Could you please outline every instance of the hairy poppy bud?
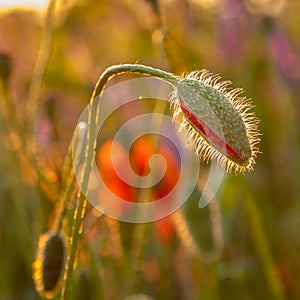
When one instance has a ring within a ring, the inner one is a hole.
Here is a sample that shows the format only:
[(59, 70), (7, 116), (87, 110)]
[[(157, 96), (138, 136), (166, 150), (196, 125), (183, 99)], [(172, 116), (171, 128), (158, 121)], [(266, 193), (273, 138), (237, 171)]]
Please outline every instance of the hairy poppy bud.
[(254, 160), (259, 149), (255, 145), (260, 141), (257, 129), (257, 120), (252, 114), (247, 111), (252, 107), (247, 100), (238, 96), (242, 91), (242, 89), (227, 90), (230, 81), (220, 82), (220, 77), (212, 74), (206, 70), (198, 72), (193, 72), (179, 81), (176, 89), (172, 95), (171, 102), (175, 109), (174, 118), (181, 117), (181, 128), (187, 129), (187, 141), (193, 143), (196, 153), (205, 159), (217, 158), (221, 166), (226, 166), (227, 171), (235, 170), (237, 172), (242, 172), (253, 169)]

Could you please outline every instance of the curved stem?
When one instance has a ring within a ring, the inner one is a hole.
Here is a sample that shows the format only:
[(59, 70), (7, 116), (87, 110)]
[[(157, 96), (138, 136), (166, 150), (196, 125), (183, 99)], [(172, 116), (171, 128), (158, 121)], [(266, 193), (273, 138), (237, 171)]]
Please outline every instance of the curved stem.
[(102, 91), (106, 83), (110, 78), (110, 77), (114, 76), (118, 74), (129, 72), (130, 73), (137, 73), (146, 75), (150, 75), (166, 81), (175, 86), (178, 82), (179, 78), (171, 73), (163, 71), (163, 70), (153, 68), (148, 66), (137, 64), (122, 64), (120, 65), (116, 65), (109, 67), (103, 72), (98, 81), (96, 85), (93, 93), (92, 98), (94, 98), (99, 95)]
[(101, 95), (107, 82), (111, 77), (125, 72), (149, 75), (159, 78), (173, 85), (176, 85), (178, 81), (178, 77), (170, 73), (161, 70), (138, 64), (125, 64), (121, 65), (117, 65), (107, 68), (100, 77), (94, 89), (89, 106), (87, 141), (85, 152), (85, 160), (82, 173), (80, 186), (81, 190), (78, 192), (77, 199), (77, 205), (74, 214), (74, 223), (70, 239), (70, 247), (67, 260), (67, 263), (64, 280), (64, 284), (61, 295), (61, 299), (65, 300), (70, 299), (71, 293), (71, 283), (77, 246), (79, 238), (81, 232), (82, 222), (84, 216), (86, 204), (85, 197), (87, 191), (90, 173), (94, 161), (93, 158), (95, 154), (96, 140), (96, 130), (99, 112), (99, 103), (100, 97), (96, 97)]

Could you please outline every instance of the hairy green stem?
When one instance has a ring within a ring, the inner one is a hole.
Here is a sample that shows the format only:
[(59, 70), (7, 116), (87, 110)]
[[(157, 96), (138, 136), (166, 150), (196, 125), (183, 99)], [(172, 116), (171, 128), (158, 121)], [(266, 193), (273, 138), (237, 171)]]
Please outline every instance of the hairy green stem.
[(71, 283), (77, 246), (81, 231), (82, 225), (82, 221), (84, 216), (86, 204), (85, 197), (87, 191), (90, 174), (94, 160), (96, 141), (96, 126), (98, 121), (99, 109), (99, 99), (105, 86), (107, 82), (111, 77), (125, 72), (149, 75), (159, 78), (173, 85), (177, 85), (178, 78), (172, 74), (161, 70), (138, 64), (125, 64), (123, 65), (117, 65), (107, 68), (100, 77), (94, 89), (89, 106), (88, 124), (87, 143), (85, 150), (85, 160), (82, 173), (80, 186), (81, 190), (78, 192), (77, 199), (77, 205), (74, 214), (74, 224), (70, 239), (70, 247), (67, 260), (67, 264), (64, 279), (64, 284), (61, 295), (61, 299), (64, 300), (70, 299), (71, 293)]
[(98, 81), (94, 90), (92, 97), (93, 98), (100, 94), (109, 78), (118, 74), (129, 72), (127, 73), (136, 73), (153, 76), (168, 82), (171, 84), (176, 86), (178, 82), (178, 77), (168, 72), (158, 69), (143, 65), (137, 64), (122, 64), (120, 65), (115, 65), (108, 68), (103, 72)]

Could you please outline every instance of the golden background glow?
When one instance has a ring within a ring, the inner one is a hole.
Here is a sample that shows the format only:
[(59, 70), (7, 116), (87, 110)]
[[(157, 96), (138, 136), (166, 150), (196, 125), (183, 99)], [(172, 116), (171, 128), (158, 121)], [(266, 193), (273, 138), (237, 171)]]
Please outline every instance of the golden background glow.
[(29, 8), (44, 9), (46, 6), (48, 1), (46, 0), (3, 0), (1, 1), (0, 2), (0, 9), (4, 8), (8, 8), (23, 7)]

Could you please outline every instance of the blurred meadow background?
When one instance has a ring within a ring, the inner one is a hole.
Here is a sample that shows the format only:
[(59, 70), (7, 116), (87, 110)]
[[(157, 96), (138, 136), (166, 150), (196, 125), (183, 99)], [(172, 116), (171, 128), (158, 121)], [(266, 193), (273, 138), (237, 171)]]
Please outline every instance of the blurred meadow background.
[[(204, 209), (197, 208), (202, 183), (180, 210), (162, 220), (143, 225), (119, 222), (102, 215), (87, 203), (71, 284), (72, 290), (71, 299), (123, 299), (134, 294), (144, 294), (131, 299), (182, 299), (186, 300), (209, 299), (300, 299), (300, 104), (300, 2), (295, 0), (104, 0), (61, 0), (56, 3), (55, 8), (42, 11), (26, 8), (5, 9), (0, 7), (0, 78), (1, 83), (0, 204), (0, 300), (16, 300), (44, 299), (36, 290), (32, 274), (39, 236), (50, 231), (57, 220), (62, 204), (59, 194), (66, 182), (63, 165), (78, 118), (88, 103), (95, 83), (103, 70), (113, 64), (138, 62), (178, 74), (183, 72), (206, 68), (232, 81), (234, 87), (244, 87), (246, 98), (252, 98), (255, 113), (261, 121), (259, 127), (263, 135), (254, 172), (244, 175), (226, 175), (215, 199)], [(155, 149), (167, 159), (168, 170), (162, 183), (149, 192), (148, 198), (152, 200), (169, 192), (180, 173), (176, 154), (166, 140), (158, 142), (151, 136), (145, 136), (136, 143), (129, 158), (134, 170), (140, 175), (146, 174), (148, 160)], [(113, 115), (97, 147), (97, 160), (100, 171), (113, 191), (128, 201), (136, 201), (139, 191), (119, 182), (109, 159), (110, 142), (117, 127), (122, 124), (122, 112)], [(66, 204), (60, 234), (65, 237), (67, 252), (69, 248), (68, 241), (71, 231), (77, 187), (74, 183)], [(129, 108), (131, 113), (151, 112), (156, 102), (145, 102)], [(121, 75), (112, 80), (112, 84), (137, 76)], [(120, 165), (125, 158), (121, 144), (119, 149)], [(54, 299), (60, 299), (60, 289), (53, 295)]]

